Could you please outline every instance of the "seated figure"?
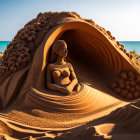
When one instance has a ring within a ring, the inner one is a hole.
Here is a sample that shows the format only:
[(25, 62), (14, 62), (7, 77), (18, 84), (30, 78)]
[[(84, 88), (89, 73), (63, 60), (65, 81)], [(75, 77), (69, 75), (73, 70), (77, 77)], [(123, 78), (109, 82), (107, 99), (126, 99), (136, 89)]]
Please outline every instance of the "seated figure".
[(67, 47), (67, 45), (65, 41), (63, 40), (58, 40), (56, 41), (55, 41), (52, 48), (51, 59), (51, 63), (48, 65), (47, 70), (46, 79), (47, 77), (47, 85), (48, 89), (60, 92), (61, 93), (67, 95), (71, 93), (71, 92), (75, 90), (75, 91), (79, 92), (80, 88), (80, 84), (78, 84), (78, 81), (72, 66), (71, 64), (65, 61), (65, 57), (66, 57), (68, 52)]

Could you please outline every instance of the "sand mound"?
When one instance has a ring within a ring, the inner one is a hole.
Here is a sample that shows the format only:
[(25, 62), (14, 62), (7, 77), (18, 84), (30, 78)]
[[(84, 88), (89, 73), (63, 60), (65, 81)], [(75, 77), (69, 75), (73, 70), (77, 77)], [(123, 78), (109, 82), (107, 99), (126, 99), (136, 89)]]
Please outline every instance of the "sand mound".
[[(112, 37), (110, 32), (99, 26), (91, 20), (84, 19), (74, 12), (65, 12), (57, 13), (47, 12), (49, 13), (41, 13), (34, 19), (26, 24), (17, 34), (13, 40), (6, 49), (0, 62), (0, 94), (1, 106), (0, 119), (3, 125), (1, 133), (5, 138), (32, 139), (35, 137), (38, 139), (76, 139), (102, 139), (111, 138), (117, 135), (122, 130), (121, 137), (127, 138), (123, 135), (133, 131), (134, 131), (136, 138), (139, 131), (139, 115), (138, 111), (139, 105), (139, 100), (136, 100), (136, 103), (130, 104), (131, 102), (120, 97), (114, 93), (114, 90), (110, 90), (109, 86), (116, 78), (120, 73), (128, 71), (139, 76), (140, 72), (139, 62), (134, 57), (127, 53), (123, 46)], [(65, 96), (59, 93), (48, 90), (45, 85), (46, 66), (50, 63), (50, 56), (52, 45), (57, 39), (65, 40), (67, 44), (69, 53), (68, 52), (67, 61), (71, 63), (74, 69), (78, 79), (81, 83), (81, 91), (77, 94), (72, 94)], [(130, 130), (125, 128), (130, 126), (129, 123), (133, 125)]]

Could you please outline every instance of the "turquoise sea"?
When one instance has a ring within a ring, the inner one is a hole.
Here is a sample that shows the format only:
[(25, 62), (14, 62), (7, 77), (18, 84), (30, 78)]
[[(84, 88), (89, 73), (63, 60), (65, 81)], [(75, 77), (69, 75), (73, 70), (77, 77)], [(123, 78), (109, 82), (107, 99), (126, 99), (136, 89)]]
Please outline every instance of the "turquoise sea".
[(0, 52), (4, 52), (4, 50), (5, 50), (7, 46), (11, 41), (0, 41)]
[(120, 41), (119, 40), (120, 44), (124, 45), (124, 48), (128, 51), (136, 50), (137, 53), (140, 54), (140, 41)]
[[(125, 49), (128, 51), (136, 50), (137, 53), (140, 54), (140, 41), (120, 41), (119, 40), (120, 44), (124, 45)], [(9, 43), (11, 42), (9, 41), (0, 41), (0, 52), (4, 52), (4, 51)]]

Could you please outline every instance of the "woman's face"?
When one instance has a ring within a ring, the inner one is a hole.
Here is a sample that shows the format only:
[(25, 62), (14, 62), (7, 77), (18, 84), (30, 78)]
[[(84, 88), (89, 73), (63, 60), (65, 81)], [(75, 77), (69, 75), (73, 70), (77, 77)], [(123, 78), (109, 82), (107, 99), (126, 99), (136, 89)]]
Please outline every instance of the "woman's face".
[(64, 45), (61, 47), (60, 48), (57, 53), (60, 57), (65, 58), (67, 56), (68, 50), (67, 52), (67, 47), (68, 46)]

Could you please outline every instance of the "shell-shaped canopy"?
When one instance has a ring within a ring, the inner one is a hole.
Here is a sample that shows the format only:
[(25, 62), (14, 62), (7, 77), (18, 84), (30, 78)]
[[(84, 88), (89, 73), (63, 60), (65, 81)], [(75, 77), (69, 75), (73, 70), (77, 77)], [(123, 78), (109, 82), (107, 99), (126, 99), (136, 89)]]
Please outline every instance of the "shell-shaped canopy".
[[(45, 70), (46, 66), (49, 62), (49, 58), (51, 50), (51, 47), (54, 41), (60, 39), (65, 40), (67, 44), (68, 48), (68, 54), (67, 61), (69, 61), (73, 66), (79, 80), (83, 82), (88, 83), (89, 83), (91, 86), (94, 82), (95, 84), (94, 77), (96, 77), (107, 84), (117, 76), (120, 72), (127, 71), (133, 71), (137, 73), (139, 73), (139, 67), (136, 65), (134, 60), (129, 56), (117, 47), (116, 48), (116, 44), (105, 35), (101, 31), (90, 24), (80, 19), (70, 18), (66, 18), (62, 20), (62, 22), (50, 31), (46, 36), (46, 37), (40, 46), (40, 50), (38, 47), (38, 53), (36, 52), (36, 58), (34, 61), (34, 66), (39, 65), (38, 67), (42, 67), (41, 71)], [(43, 59), (39, 62), (37, 60), (40, 56), (38, 57), (37, 55), (43, 55)], [(46, 80), (39, 80), (38, 84)], [(38, 78), (38, 80), (41, 75), (41, 73), (40, 73)], [(37, 78), (36, 80), (33, 81), (37, 81)], [(41, 50), (42, 47), (42, 52)]]

